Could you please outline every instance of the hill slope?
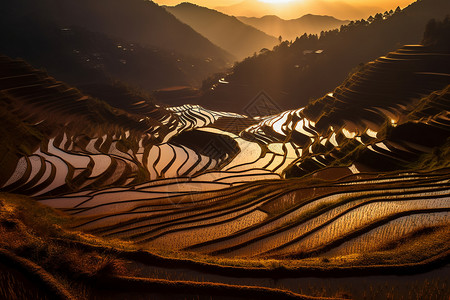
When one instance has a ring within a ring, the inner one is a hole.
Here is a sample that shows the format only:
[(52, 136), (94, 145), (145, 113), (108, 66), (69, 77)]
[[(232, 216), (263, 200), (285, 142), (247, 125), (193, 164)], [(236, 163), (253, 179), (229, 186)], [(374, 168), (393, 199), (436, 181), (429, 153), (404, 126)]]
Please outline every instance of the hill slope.
[(238, 19), (244, 23), (252, 26), (275, 37), (281, 36), (285, 40), (294, 40), (305, 33), (310, 34), (320, 34), (321, 31), (325, 31), (332, 30), (349, 23), (349, 21), (339, 20), (330, 16), (323, 16), (308, 14), (297, 19), (285, 20), (273, 15), (270, 15), (259, 18), (253, 17), (238, 17)]
[(9, 16), (25, 17), (37, 16), (48, 21), (52, 21), (62, 26), (79, 26), (95, 32), (99, 32), (125, 41), (138, 43), (144, 46), (153, 46), (172, 51), (178, 51), (182, 54), (204, 59), (209, 58), (225, 63), (232, 57), (186, 25), (182, 23), (164, 9), (151, 1), (131, 0), (133, 1), (119, 0), (110, 1), (106, 0), (91, 1), (87, 0), (76, 1), (72, 0), (46, 0), (37, 2), (29, 0), (19, 0), (2, 4), (2, 10), (6, 9)]
[[(0, 177), (4, 190), (29, 193), (36, 195), (61, 193), (70, 190), (91, 187), (96, 189), (101, 187), (127, 185), (144, 181), (178, 177), (183, 177), (196, 181), (194, 176), (216, 168), (232, 159), (238, 153), (238, 144), (229, 137), (216, 135), (212, 132), (191, 132), (194, 128), (207, 126), (221, 118), (237, 118), (246, 122), (247, 118), (236, 114), (207, 111), (197, 106), (185, 106), (165, 109), (154, 104), (148, 99), (118, 90), (121, 109), (111, 106), (103, 101), (90, 97), (19, 60), (13, 60), (1, 55), (0, 60), (0, 100), (2, 121), (1, 132), (3, 137), (0, 144), (0, 161), (4, 167)], [(279, 178), (279, 176), (264, 170), (253, 175), (248, 178), (263, 177)], [(226, 148), (210, 147), (212, 142), (225, 144)], [(246, 182), (245, 171), (239, 180)], [(17, 176), (10, 177), (7, 173), (15, 174), (17, 170)], [(210, 183), (212, 187), (222, 184)]]
[[(380, 13), (375, 20), (352, 23), (341, 30), (328, 32), (321, 37), (304, 35), (291, 44), (283, 43), (273, 51), (268, 51), (237, 64), (227, 76), (223, 74), (211, 79), (205, 85), (203, 98), (198, 101), (201, 105), (216, 109), (222, 109), (226, 107), (231, 107), (237, 112), (242, 112), (263, 89), (273, 102), (282, 110), (306, 105), (309, 101), (331, 91), (361, 64), (365, 63), (396, 49), (403, 44), (416, 44), (420, 42), (423, 36), (423, 31), (428, 21), (433, 18), (443, 19), (450, 10), (450, 2), (443, 0), (424, 0), (413, 3), (402, 11), (385, 18)], [(222, 84), (217, 81), (222, 78), (227, 84)]]
[(121, 39), (114, 39), (102, 33), (95, 33), (80, 27), (70, 26), (61, 26), (45, 20), (28, 17), (23, 19), (15, 17), (10, 19), (4, 13), (0, 13), (3, 17), (0, 21), (0, 52), (12, 57), (21, 57), (36, 66), (45, 68), (50, 74), (82, 89), (89, 86), (107, 85), (116, 80), (149, 92), (158, 89), (174, 86), (199, 86), (202, 80), (212, 72), (222, 71), (223, 65), (213, 61), (206, 61), (200, 58), (195, 58), (156, 47), (147, 47)]
[(244, 24), (234, 17), (226, 15), (214, 10), (188, 3), (183, 3), (173, 7), (166, 7), (166, 9), (181, 21), (187, 24), (214, 43), (232, 54), (240, 60), (251, 55), (255, 52), (259, 52), (263, 48), (271, 48), (278, 43), (276, 38), (268, 35), (263, 32), (252, 27)]

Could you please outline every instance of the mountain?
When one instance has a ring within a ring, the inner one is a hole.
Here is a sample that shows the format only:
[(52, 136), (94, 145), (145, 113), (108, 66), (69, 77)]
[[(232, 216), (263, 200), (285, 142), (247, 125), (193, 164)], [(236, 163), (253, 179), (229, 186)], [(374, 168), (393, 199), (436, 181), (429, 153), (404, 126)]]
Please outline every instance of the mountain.
[(185, 56), (205, 60), (211, 63), (213, 69), (219, 65), (223, 68), (234, 59), (230, 54), (210, 42), (187, 25), (182, 23), (163, 8), (151, 1), (131, 0), (116, 0), (112, 1), (102, 0), (91, 1), (87, 0), (76, 1), (72, 0), (64, 0), (60, 1), (54, 0), (33, 1), (29, 0), (20, 0), (16, 1), (3, 1), (0, 5), (0, 10), (5, 23), (9, 20), (37, 19), (56, 24), (62, 28), (69, 27), (81, 27), (93, 32), (102, 33), (114, 39), (138, 44), (144, 47), (155, 48), (172, 52)]
[(84, 0), (79, 1), (71, 0), (46, 0), (37, 2), (29, 0), (20, 0), (12, 6), (19, 7), (21, 16), (34, 15), (39, 15), (48, 20), (52, 20), (63, 26), (79, 26), (95, 32), (100, 32), (126, 41), (139, 43), (143, 46), (154, 46), (164, 49), (199, 58), (208, 58), (226, 62), (233, 57), (216, 46), (189, 27), (179, 21), (162, 7), (151, 1), (128, 0), (98, 0), (94, 1)]
[(339, 20), (330, 16), (321, 16), (308, 14), (297, 19), (288, 20), (284, 20), (274, 15), (270, 15), (259, 18), (253, 17), (238, 17), (239, 20), (273, 36), (281, 36), (285, 40), (294, 40), (305, 33), (310, 34), (320, 34), (321, 31), (325, 31), (332, 30), (349, 23), (348, 21)]
[[(199, 87), (203, 79), (211, 74), (223, 71), (234, 59), (231, 55), (216, 46), (188, 26), (179, 21), (165, 10), (152, 2), (115, 0), (113, 6), (105, 3), (106, 11), (101, 8), (102, 1), (60, 1), (56, 4), (53, 0), (39, 1), (19, 0), (0, 3), (0, 51), (6, 55), (25, 59), (37, 67), (44, 68), (51, 74), (91, 95), (96, 95), (100, 89), (104, 97), (108, 85), (111, 90), (108, 97), (116, 93), (111, 85), (118, 81), (123, 85), (128, 85), (148, 93), (161, 89), (176, 87)], [(117, 26), (113, 19), (114, 16), (121, 19), (132, 18), (133, 22), (125, 22), (126, 26)], [(160, 34), (163, 30), (171, 32), (167, 34)]]
[(318, 36), (305, 34), (291, 43), (285, 42), (278, 46), (272, 51), (268, 51), (247, 59), (238, 64), (227, 74), (218, 74), (205, 81), (203, 93), (196, 102), (212, 109), (232, 108), (236, 112), (243, 113), (263, 91), (265, 95), (280, 111), (286, 109), (306, 106), (311, 99), (317, 98), (331, 91), (350, 74), (356, 71), (359, 65), (363, 64), (399, 47), (403, 44), (417, 44), (422, 40), (424, 28), (430, 19), (443, 19), (450, 10), (450, 2), (443, 0), (422, 0), (414, 3), (403, 10), (390, 13), (384, 15), (380, 13), (368, 20), (353, 22), (339, 30), (330, 31)]
[[(259, 18), (268, 15), (276, 15), (284, 19), (293, 19), (305, 14), (324, 15), (333, 16), (340, 19), (356, 19), (367, 18), (370, 14), (374, 14), (382, 10), (394, 9), (396, 7), (391, 7), (385, 3), (384, 8), (377, 5), (372, 5), (355, 1), (333, 1), (317, 0), (285, 1), (280, 3), (259, 1), (260, 0), (243, 0), (236, 4), (217, 6), (215, 9), (224, 13), (237, 16), (255, 17)], [(410, 3), (410, 0), (397, 1), (395, 5), (406, 5)]]
[(12, 57), (20, 57), (39, 67), (45, 68), (48, 72), (66, 82), (86, 91), (87, 87), (91, 92), (93, 86), (107, 85), (116, 80), (150, 93), (154, 90), (175, 86), (200, 86), (203, 79), (212, 73), (223, 70), (223, 65), (211, 60), (207, 61), (155, 47), (144, 47), (139, 44), (110, 37), (102, 33), (95, 33), (80, 27), (63, 27), (45, 20), (28, 18), (18, 19), (0, 18), (0, 52)]
[(267, 48), (271, 49), (279, 42), (276, 38), (243, 23), (235, 17), (226, 15), (217, 11), (189, 3), (183, 3), (172, 7), (165, 8), (182, 22), (187, 24), (214, 43), (232, 54), (240, 60), (251, 55), (255, 52), (259, 52), (263, 48)]

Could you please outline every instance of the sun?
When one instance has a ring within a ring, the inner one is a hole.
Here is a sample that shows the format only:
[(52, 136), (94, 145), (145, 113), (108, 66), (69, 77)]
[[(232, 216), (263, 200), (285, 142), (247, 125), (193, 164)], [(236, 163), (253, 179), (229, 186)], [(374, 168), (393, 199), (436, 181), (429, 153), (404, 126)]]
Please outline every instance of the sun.
[(296, 0), (257, 0), (260, 2), (270, 3), (279, 4), (283, 4), (295, 1)]

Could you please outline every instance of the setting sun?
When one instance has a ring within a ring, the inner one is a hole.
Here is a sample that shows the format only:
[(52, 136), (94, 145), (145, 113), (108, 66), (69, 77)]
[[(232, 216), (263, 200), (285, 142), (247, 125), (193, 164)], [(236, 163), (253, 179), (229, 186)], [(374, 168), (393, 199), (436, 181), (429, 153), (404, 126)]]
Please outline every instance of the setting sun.
[(295, 1), (293, 0), (258, 0), (258, 1), (268, 3), (279, 4), (283, 4)]
[[(398, 6), (402, 8), (410, 4), (413, 0), (400, 0), (396, 1), (386, 0), (370, 0), (366, 1), (354, 0), (191, 0), (188, 2), (204, 7), (210, 8), (226, 14), (236, 16), (259, 17), (266, 15), (275, 15), (284, 19), (295, 19), (307, 14), (326, 15), (345, 20), (355, 20), (368, 17), (377, 13), (387, 11), (394, 9)], [(184, 0), (154, 0), (154, 2), (160, 5), (165, 5), (174, 6), (186, 1)]]

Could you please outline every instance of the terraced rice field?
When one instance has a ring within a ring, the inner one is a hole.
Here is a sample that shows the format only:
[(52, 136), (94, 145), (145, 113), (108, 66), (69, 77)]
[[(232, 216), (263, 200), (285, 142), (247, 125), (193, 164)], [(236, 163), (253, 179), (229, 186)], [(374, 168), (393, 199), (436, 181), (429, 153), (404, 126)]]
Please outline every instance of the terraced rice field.
[[(400, 116), (406, 113), (406, 105), (413, 103), (412, 96), (402, 91), (397, 92), (395, 105), (391, 104), (390, 84), (381, 79), (386, 70), (398, 70), (410, 72), (401, 81), (420, 82), (415, 101), (439, 87), (445, 87), (449, 76), (444, 66), (448, 59), (448, 54), (435, 53), (422, 46), (406, 46), (401, 49), (371, 63), (341, 86), (309, 107), (283, 112), (274, 116), (262, 116), (253, 120), (256, 124), (248, 127), (237, 134), (227, 130), (226, 122), (219, 122), (222, 118), (247, 121), (248, 117), (234, 113), (216, 112), (194, 105), (166, 108), (164, 112), (156, 107), (157, 114), (151, 114), (138, 121), (148, 123), (145, 132), (139, 134), (132, 130), (112, 129), (101, 134), (75, 134), (70, 130), (62, 131), (50, 136), (31, 154), (20, 158), (1, 185), (2, 190), (25, 192), (35, 196), (53, 195), (74, 190), (113, 186), (129, 186), (145, 180), (149, 181), (166, 178), (193, 177), (211, 171), (227, 171), (240, 172), (260, 170), (262, 175), (268, 172), (284, 177), (302, 175), (331, 166), (357, 148), (363, 147), (365, 151), (346, 166), (349, 174), (375, 170), (374, 161), (382, 162), (376, 166), (401, 165), (430, 151), (433, 145), (427, 145), (409, 136), (382, 137), (378, 132), (386, 120), (394, 127), (398, 126)], [(449, 117), (447, 110), (423, 122), (419, 121), (425, 131), (433, 130), (446, 135)], [(40, 82), (43, 88), (50, 84), (37, 76), (20, 78), (17, 82), (4, 77), (2, 89), (13, 95), (17, 86)], [(195, 132), (200, 136), (204, 135), (205, 142), (184, 144), (171, 140), (188, 132)], [(333, 107), (333, 112), (323, 117), (316, 115), (317, 107), (323, 103)], [(67, 98), (75, 100), (80, 97), (73, 89), (61, 87), (59, 91)], [(377, 89), (379, 85), (386, 89), (371, 94), (374, 101), (364, 100), (368, 94), (367, 90)], [(30, 94), (20, 90), (20, 96), (26, 100), (39, 91), (39, 86)], [(438, 108), (448, 108), (448, 101), (444, 92)], [(221, 144), (207, 143), (210, 136), (215, 137)], [(351, 104), (356, 113), (348, 113), (346, 104)], [(220, 155), (212, 155), (217, 148), (222, 151)], [(13, 65), (18, 63), (5, 60), (4, 64)]]
[[(322, 196), (302, 199), (300, 204), (295, 204), (295, 200), (290, 202), (292, 208), (277, 215), (273, 215), (260, 223), (227, 238), (212, 240), (208, 243), (200, 244), (190, 248), (204, 253), (219, 254), (232, 257), (261, 255), (265, 256), (296, 255), (300, 253), (318, 251), (334, 242), (345, 241), (347, 236), (351, 236), (359, 230), (361, 235), (372, 226), (376, 228), (391, 219), (403, 218), (404, 222), (412, 222), (418, 227), (435, 226), (435, 221), (441, 225), (445, 225), (449, 220), (448, 209), (449, 205), (448, 192), (448, 180), (445, 184), (437, 181), (439, 187), (435, 188), (428, 186), (417, 188), (417, 182), (403, 189), (388, 189), (386, 185), (382, 191), (363, 189), (350, 193), (327, 193), (328, 190), (333, 191), (332, 187), (325, 188)], [(439, 218), (416, 218), (419, 212), (426, 216), (428, 211), (432, 212), (436, 211), (441, 213)], [(280, 202), (293, 197), (295, 193), (301, 194), (302, 190), (296, 191), (274, 200)], [(410, 214), (411, 220), (405, 221)], [(349, 243), (349, 247), (354, 247)]]
[[(105, 107), (100, 115), (85, 119), (88, 128), (81, 127), (72, 115), (64, 124), (38, 116), (25, 107), (47, 108), (56, 102), (52, 109), (70, 115), (73, 107), (89, 112), (90, 98), (17, 61), (1, 58), (0, 65), (9, 72), (0, 73), (0, 88), (4, 102), (15, 107), (14, 112), (27, 121), (33, 130), (50, 131), (44, 137), (13, 158), (1, 175), (0, 185), (1, 191), (16, 192), (34, 196), (39, 202), (64, 211), (78, 218), (74, 228), (105, 237), (131, 240), (146, 249), (173, 249), (226, 257), (279, 258), (333, 257), (376, 251), (419, 230), (449, 226), (450, 171), (439, 167), (433, 172), (409, 170), (410, 164), (430, 154), (448, 138), (450, 129), (449, 55), (436, 52), (422, 46), (406, 46), (367, 65), (331, 93), (304, 108), (282, 112), (276, 115), (251, 118), (236, 113), (216, 112), (194, 105), (165, 108), (139, 101), (131, 104), (132, 111), (120, 111)], [(415, 91), (391, 90), (394, 84), (418, 87)], [(108, 120), (105, 124), (95, 124), (96, 117)], [(240, 129), (229, 127), (233, 120), (241, 125)], [(21, 99), (16, 104), (10, 99)]]
[[(450, 173), (446, 169), (438, 175), (414, 173), (372, 178), (372, 175), (356, 174), (331, 183), (302, 186), (300, 181), (260, 181), (244, 184), (197, 182), (193, 179), (182, 181), (161, 180), (155, 185), (141, 185), (135, 189), (119, 188), (88, 192), (41, 200), (45, 204), (60, 208), (83, 219), (76, 228), (107, 237), (131, 239), (145, 248), (186, 250), (227, 257), (268, 257), (339, 256), (373, 251), (418, 229), (447, 226), (450, 219)], [(201, 188), (195, 190), (197, 184), (202, 184)]]

